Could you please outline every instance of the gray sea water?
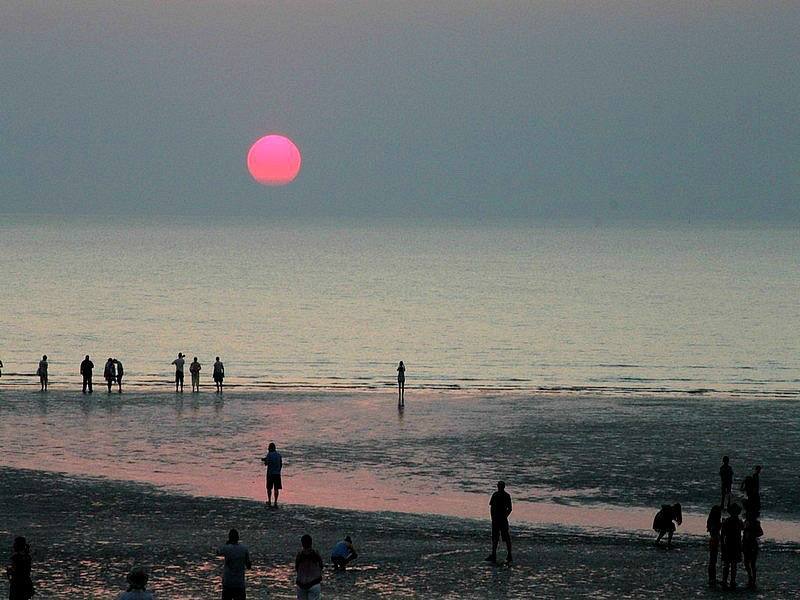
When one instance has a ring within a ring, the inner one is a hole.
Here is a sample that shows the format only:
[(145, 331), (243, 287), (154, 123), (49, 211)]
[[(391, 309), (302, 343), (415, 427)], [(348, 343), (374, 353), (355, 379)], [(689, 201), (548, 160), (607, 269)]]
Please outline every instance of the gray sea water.
[(409, 387), (457, 387), (605, 391), (616, 394), (690, 392), (797, 398), (800, 384), (800, 239), (796, 229), (679, 227), (516, 225), (300, 224), (263, 221), (203, 221), (178, 217), (136, 220), (4, 218), (0, 226), (0, 358), (5, 364), (0, 384), (32, 383), (39, 356), (49, 354), (54, 387), (75, 386), (82, 355), (91, 354), (99, 365), (109, 355), (123, 360), (130, 385), (154, 385), (171, 379), (171, 362), (178, 351), (198, 357), (208, 373), (215, 356), (222, 356), (231, 386), (340, 386), (379, 387), (392, 385), (397, 360), (405, 360)]

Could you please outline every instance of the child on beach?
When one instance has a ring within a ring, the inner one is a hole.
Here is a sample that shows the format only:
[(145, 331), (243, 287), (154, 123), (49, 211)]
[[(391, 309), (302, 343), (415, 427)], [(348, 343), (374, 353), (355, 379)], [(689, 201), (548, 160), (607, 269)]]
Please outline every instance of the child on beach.
[(748, 518), (744, 525), (742, 540), (742, 551), (744, 564), (748, 577), (748, 588), (753, 589), (756, 587), (756, 564), (759, 552), (759, 545), (758, 538), (763, 536), (763, 530), (758, 519), (752, 519)]
[(682, 510), (680, 502), (673, 505), (662, 505), (661, 509), (656, 515), (653, 522), (653, 529), (658, 532), (656, 544), (659, 544), (664, 535), (668, 535), (667, 547), (670, 549), (673, 535), (676, 529), (676, 522), (679, 526), (682, 522)]
[(742, 561), (742, 535), (743, 525), (739, 517), (741, 510), (738, 504), (734, 503), (728, 509), (730, 516), (724, 520), (721, 529), (721, 539), (723, 570), (723, 579), (722, 584), (724, 589), (736, 589), (736, 582), (735, 584), (738, 563)]
[(333, 565), (334, 570), (339, 570), (344, 571), (349, 563), (355, 560), (358, 555), (354, 547), (351, 537), (348, 535), (343, 540), (338, 542), (331, 551), (331, 562)]
[(127, 590), (119, 595), (117, 600), (154, 600), (154, 593), (145, 590), (149, 577), (145, 569), (141, 567), (134, 567), (128, 575), (127, 580), (129, 586)]
[(31, 577), (32, 560), (29, 546), (25, 537), (15, 537), (12, 547), (12, 553), (10, 563), (6, 570), (6, 575), (10, 582), (9, 595), (9, 600), (28, 600), (33, 597), (35, 593)]
[(716, 569), (719, 551), (722, 509), (718, 504), (712, 507), (707, 520), (707, 530), (709, 534), (709, 554), (708, 573), (709, 583), (712, 587), (716, 585)]
[(296, 579), (297, 595), (297, 600), (318, 600), (321, 596), (321, 584), (322, 578), (323, 562), (319, 554), (312, 546), (312, 539), (310, 535), (306, 534), (301, 537), (302, 550), (296, 555), (295, 567), (297, 575)]

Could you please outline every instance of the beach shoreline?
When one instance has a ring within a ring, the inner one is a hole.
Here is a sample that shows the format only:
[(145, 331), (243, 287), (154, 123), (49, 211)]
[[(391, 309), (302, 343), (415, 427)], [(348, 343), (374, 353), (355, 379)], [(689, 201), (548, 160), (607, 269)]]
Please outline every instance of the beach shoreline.
[[(341, 575), (326, 571), (323, 588), (326, 598), (406, 598), (429, 597), (490, 598), (548, 597), (646, 597), (658, 593), (664, 598), (705, 594), (705, 541), (697, 537), (677, 535), (673, 551), (655, 548), (652, 538), (641, 536), (619, 537), (571, 531), (563, 528), (519, 526), (512, 517), (515, 565), (493, 567), (482, 561), (489, 548), (488, 522), (442, 516), (363, 512), (290, 505), (271, 511), (258, 501), (202, 497), (166, 492), (150, 485), (2, 467), (0, 471), (0, 504), (7, 507), (0, 533), (1, 547), (9, 547), (12, 535), (26, 535), (34, 548), (34, 573), (41, 598), (59, 598), (75, 593), (84, 598), (112, 598), (123, 588), (126, 571), (135, 563), (151, 568), (151, 587), (161, 598), (206, 598), (218, 595), (221, 566), (212, 549), (223, 543), (228, 528), (237, 527), (253, 553), (254, 569), (249, 575), (251, 598), (293, 598), (293, 557), (303, 533), (311, 533), (326, 561), (331, 546), (346, 534), (352, 535), (361, 555), (354, 568)], [(760, 594), (787, 598), (800, 584), (800, 547), (766, 542), (762, 547)]]

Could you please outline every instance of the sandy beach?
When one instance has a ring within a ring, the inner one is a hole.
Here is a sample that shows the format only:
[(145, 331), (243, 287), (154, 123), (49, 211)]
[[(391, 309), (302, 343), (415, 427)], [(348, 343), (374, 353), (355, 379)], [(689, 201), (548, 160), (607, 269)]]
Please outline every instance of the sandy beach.
[[(352, 534), (361, 554), (355, 567), (344, 573), (325, 572), (323, 595), (329, 598), (535, 598), (570, 597), (619, 598), (719, 596), (705, 587), (705, 544), (701, 538), (679, 537), (673, 551), (660, 550), (646, 537), (589, 535), (556, 528), (514, 527), (515, 565), (495, 567), (483, 562), (489, 541), (487, 523), (473, 520), (391, 513), (369, 513), (287, 505), (273, 511), (256, 501), (198, 497), (164, 492), (147, 485), (5, 468), (0, 471), (0, 504), (4, 507), (0, 545), (8, 549), (12, 535), (26, 534), (33, 545), (35, 578), (40, 598), (112, 598), (123, 588), (126, 571), (135, 563), (151, 568), (151, 587), (162, 599), (214, 598), (219, 593), (221, 565), (212, 550), (224, 541), (228, 527), (238, 527), (253, 556), (254, 568), (249, 574), (250, 598), (293, 598), (293, 558), (303, 533), (310, 532), (325, 558), (331, 547), (342, 535)], [(800, 547), (766, 543), (761, 556), (762, 582), (758, 592), (743, 592), (737, 595), (770, 598), (792, 597), (800, 585)], [(0, 594), (6, 593), (6, 582), (1, 582)]]

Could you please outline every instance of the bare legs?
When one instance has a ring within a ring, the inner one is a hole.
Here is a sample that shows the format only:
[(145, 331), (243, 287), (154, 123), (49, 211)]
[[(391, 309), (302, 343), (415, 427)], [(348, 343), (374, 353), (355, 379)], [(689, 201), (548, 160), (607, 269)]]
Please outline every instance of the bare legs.
[(404, 381), (398, 381), (398, 406), (404, 406)]

